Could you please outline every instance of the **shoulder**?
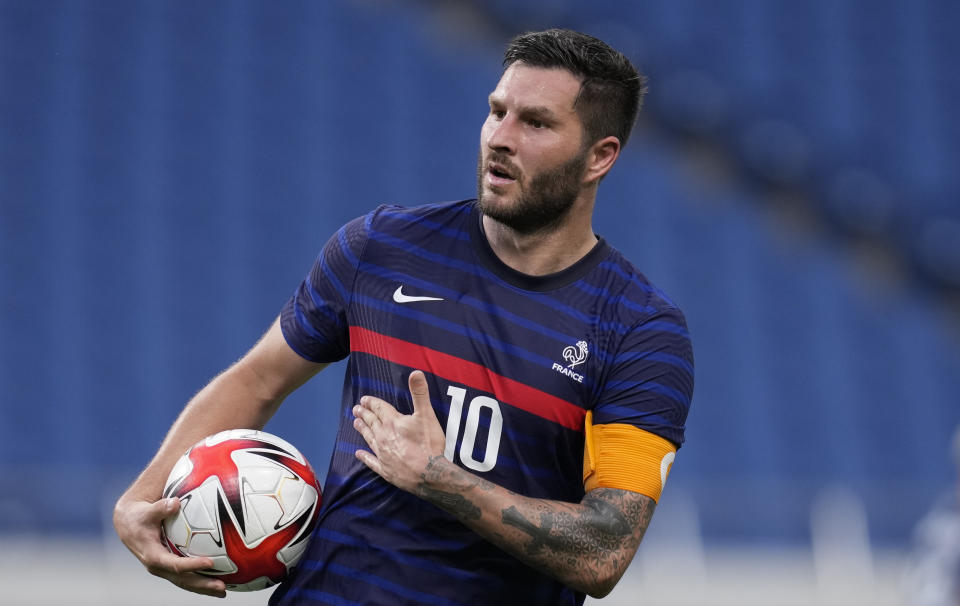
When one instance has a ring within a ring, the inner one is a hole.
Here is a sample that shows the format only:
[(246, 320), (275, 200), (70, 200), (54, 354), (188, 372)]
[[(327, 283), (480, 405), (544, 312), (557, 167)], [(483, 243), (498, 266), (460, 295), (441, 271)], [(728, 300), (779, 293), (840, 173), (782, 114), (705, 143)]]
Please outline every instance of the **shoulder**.
[(398, 236), (405, 239), (417, 236), (411, 229), (418, 226), (422, 229), (431, 230), (449, 229), (448, 225), (454, 221), (462, 221), (469, 215), (474, 200), (462, 200), (453, 202), (432, 203), (409, 207), (395, 204), (382, 204), (365, 214), (355, 218), (342, 226), (332, 239), (347, 240), (353, 242), (366, 241), (371, 238)]
[(442, 224), (469, 216), (474, 202), (472, 199), (447, 202), (431, 203), (414, 206), (406, 206), (390, 204), (381, 205), (366, 215), (368, 226), (382, 227), (393, 224), (402, 225), (419, 223), (430, 224)]
[(656, 285), (617, 250), (610, 246), (610, 252), (597, 268), (600, 273), (600, 279), (607, 284), (605, 289), (609, 294), (607, 312), (617, 316), (618, 323), (635, 327), (652, 323), (659, 323), (664, 331), (687, 335), (686, 319), (679, 305), (665, 292)]
[(473, 200), (437, 203), (408, 207), (396, 205), (381, 205), (363, 217), (363, 227), (364, 235), (374, 247), (370, 250), (385, 251), (389, 254), (393, 254), (398, 250), (413, 252), (424, 250), (444, 249), (448, 244), (461, 249), (463, 243), (470, 241), (469, 232), (469, 221), (472, 216)]
[(601, 264), (610, 295), (603, 300), (602, 327), (608, 336), (604, 359), (608, 365), (605, 373), (598, 405), (594, 409), (596, 424), (629, 424), (661, 437), (678, 447), (684, 442), (685, 424), (693, 394), (694, 380), (694, 361), (692, 345), (684, 314), (673, 300), (615, 250)]

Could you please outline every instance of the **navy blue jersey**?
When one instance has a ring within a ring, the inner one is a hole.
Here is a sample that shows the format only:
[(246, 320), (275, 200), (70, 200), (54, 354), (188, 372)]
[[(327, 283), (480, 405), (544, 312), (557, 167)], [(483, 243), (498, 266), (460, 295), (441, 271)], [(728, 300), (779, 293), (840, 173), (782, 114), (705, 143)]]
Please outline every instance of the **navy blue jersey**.
[(591, 410), (594, 424), (629, 424), (681, 445), (693, 387), (692, 353), (683, 315), (675, 305), (603, 239), (579, 262), (556, 274), (534, 277), (517, 272), (501, 262), (487, 243), (476, 204), (472, 200), (410, 208), (383, 206), (343, 227), (325, 246), (309, 274), (281, 312), (281, 326), (287, 342), (301, 357), (319, 363), (349, 358), (339, 416), (339, 430), (324, 489), (323, 506), (309, 549), (289, 580), (276, 590), (270, 604), (434, 604), (438, 605), (581, 604), (585, 596), (528, 567), (480, 537), (444, 511), (387, 483), (354, 457), (355, 450), (368, 448), (353, 426), (351, 409), (363, 395), (374, 395), (394, 404), (403, 413), (413, 412), (406, 379), (414, 368), (425, 372), (434, 409), (446, 432), (446, 457), (487, 480), (529, 497), (579, 502), (583, 496), (584, 419)]

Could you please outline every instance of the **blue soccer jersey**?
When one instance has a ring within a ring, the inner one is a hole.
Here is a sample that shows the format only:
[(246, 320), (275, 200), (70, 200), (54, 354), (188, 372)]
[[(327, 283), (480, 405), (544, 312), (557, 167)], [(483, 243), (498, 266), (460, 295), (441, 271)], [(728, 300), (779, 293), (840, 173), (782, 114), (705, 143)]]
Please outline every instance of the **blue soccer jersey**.
[(679, 448), (693, 389), (693, 358), (684, 318), (679, 309), (603, 239), (579, 262), (556, 274), (534, 277), (517, 272), (500, 261), (487, 243), (476, 204), (470, 200), (407, 209), (383, 206), (343, 227), (325, 246), (308, 276), (281, 312), (281, 326), (287, 342), (300, 356), (317, 363), (349, 358), (339, 416), (339, 430), (324, 489), (323, 507), (308, 550), (291, 577), (272, 595), (271, 604), (433, 604), (438, 605), (581, 604), (585, 596), (528, 567), (484, 539), (435, 506), (390, 485), (355, 458), (354, 451), (368, 447), (353, 426), (351, 409), (363, 395), (374, 395), (394, 404), (403, 413), (413, 412), (406, 379), (414, 368), (425, 371), (434, 409), (445, 430), (447, 458), (487, 480), (529, 497), (579, 502), (584, 494), (584, 424), (589, 410), (594, 425), (625, 424), (659, 436)]

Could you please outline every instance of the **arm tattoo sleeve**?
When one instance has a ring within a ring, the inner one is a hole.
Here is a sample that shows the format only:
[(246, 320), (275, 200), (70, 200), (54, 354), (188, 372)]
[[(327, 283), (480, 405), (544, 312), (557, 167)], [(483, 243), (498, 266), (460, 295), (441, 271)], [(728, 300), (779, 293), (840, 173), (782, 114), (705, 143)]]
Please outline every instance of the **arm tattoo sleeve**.
[(656, 503), (650, 497), (630, 491), (610, 488), (598, 488), (587, 493), (579, 504), (524, 497), (468, 473), (438, 456), (429, 462), (414, 493), (452, 514), (469, 527), (529, 565), (581, 591), (599, 598), (609, 592), (629, 565), (652, 517)]
[(503, 523), (517, 529), (529, 537), (524, 546), (524, 554), (545, 571), (555, 576), (563, 570), (569, 571), (571, 567), (580, 575), (580, 584), (590, 585), (608, 577), (607, 570), (617, 570), (616, 579), (625, 571), (648, 526), (656, 504), (650, 497), (625, 490), (601, 488), (588, 493), (579, 506), (561, 508), (545, 505), (535, 505), (532, 510), (522, 511), (516, 506), (507, 507), (501, 514)]

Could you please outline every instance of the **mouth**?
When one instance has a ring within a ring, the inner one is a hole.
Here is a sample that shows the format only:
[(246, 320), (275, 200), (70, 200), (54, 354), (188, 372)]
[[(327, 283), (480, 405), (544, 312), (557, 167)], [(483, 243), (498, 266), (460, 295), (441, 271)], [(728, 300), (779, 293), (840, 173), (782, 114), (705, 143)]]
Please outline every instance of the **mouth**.
[(486, 174), (488, 184), (495, 186), (505, 186), (516, 182), (516, 174), (514, 170), (502, 164), (495, 162), (488, 162)]

